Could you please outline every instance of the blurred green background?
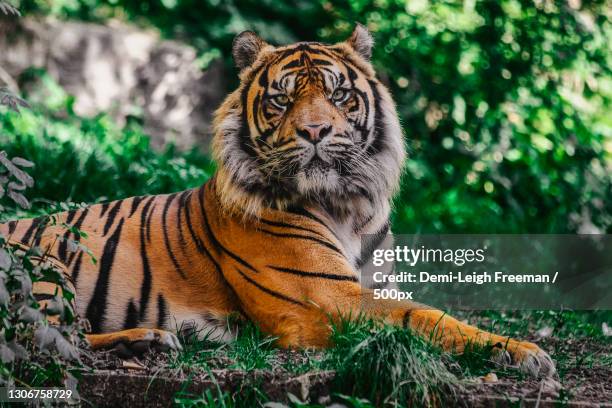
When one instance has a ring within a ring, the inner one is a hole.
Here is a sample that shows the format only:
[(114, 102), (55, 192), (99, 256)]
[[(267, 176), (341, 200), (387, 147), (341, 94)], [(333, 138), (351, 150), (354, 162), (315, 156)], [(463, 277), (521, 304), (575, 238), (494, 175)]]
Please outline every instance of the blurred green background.
[[(612, 224), (612, 6), (609, 1), (504, 0), (500, 1), (407, 1), (373, 0), (334, 1), (108, 0), (23, 0), (16, 4), (25, 16), (48, 15), (63, 19), (105, 22), (114, 18), (143, 27), (156, 27), (164, 37), (180, 40), (195, 47), (202, 61), (223, 58), (229, 91), (238, 84), (230, 56), (231, 40), (241, 30), (252, 29), (271, 43), (282, 44), (300, 40), (338, 41), (347, 38), (358, 20), (369, 28), (376, 39), (373, 61), (380, 76), (393, 92), (404, 129), (410, 158), (395, 207), (394, 232), (495, 233), (522, 233), (611, 232)], [(93, 202), (139, 194), (176, 191), (203, 182), (214, 169), (207, 158), (196, 150), (181, 153), (169, 146), (162, 152), (152, 149), (137, 119), (120, 128), (104, 113), (92, 118), (79, 118), (71, 108), (72, 99), (42, 73), (48, 97), (20, 115), (1, 110), (0, 150), (32, 160), (37, 165), (33, 172), (37, 184), (28, 196), (34, 199), (33, 212), (42, 211), (55, 201)]]

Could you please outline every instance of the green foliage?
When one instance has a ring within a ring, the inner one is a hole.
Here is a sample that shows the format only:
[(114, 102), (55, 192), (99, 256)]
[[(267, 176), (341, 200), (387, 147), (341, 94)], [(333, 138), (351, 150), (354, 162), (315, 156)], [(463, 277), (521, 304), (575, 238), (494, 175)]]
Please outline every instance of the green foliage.
[(253, 29), (274, 44), (303, 40), (337, 41), (346, 38), (357, 20), (367, 25), (377, 38), (373, 60), (382, 79), (391, 87), (404, 126), (410, 158), (394, 218), (396, 232), (572, 232), (594, 226), (605, 232), (612, 228), (612, 97), (611, 60), (612, 24), (606, 0), (575, 2), (535, 2), (530, 0), (476, 1), (447, 1), (443, 2), (384, 0), (254, 2), (250, 0), (161, 1), (99, 0), (90, 2), (22, 0), (25, 10), (67, 17), (102, 21), (112, 17), (157, 27), (168, 37), (183, 39), (200, 50), (205, 61), (221, 53), (229, 67), (232, 36), (245, 29)]
[(72, 112), (72, 98), (66, 95), (47, 75), (36, 73), (42, 76), (37, 94), (29, 95), (28, 99), (34, 103), (36, 109), (23, 111), (19, 114), (5, 109), (0, 111), (0, 148), (6, 151), (9, 156), (24, 156), (37, 165), (30, 171), (36, 182), (30, 192), (33, 209), (27, 214), (15, 207), (1, 215), (3, 219), (24, 215), (46, 213), (54, 203), (67, 201), (91, 203), (147, 194), (157, 194), (181, 190), (199, 185), (209, 177), (213, 170), (211, 162), (203, 155), (195, 151), (178, 154), (171, 145), (162, 152), (157, 152), (150, 147), (149, 140), (138, 123), (129, 123), (121, 129), (106, 114), (87, 119), (78, 117)]
[[(80, 367), (78, 344), (83, 337), (83, 327), (74, 310), (74, 293), (62, 272), (46, 261), (46, 255), (36, 246), (25, 251), (9, 242), (10, 237), (0, 236), (0, 383), (4, 386), (64, 386), (76, 391), (76, 382), (71, 372)], [(10, 199), (12, 206), (30, 208), (30, 203), (22, 193), (28, 188), (33, 187), (34, 180), (23, 168), (31, 168), (34, 164), (19, 157), (9, 159), (5, 151), (0, 151), (0, 198)], [(56, 288), (55, 295), (48, 299), (43, 311), (33, 293), (33, 288), (38, 281), (53, 284)], [(28, 106), (24, 101), (6, 90), (0, 90), (0, 106), (8, 106), (15, 114), (19, 114), (19, 108)], [(46, 217), (40, 220), (41, 225), (55, 224), (55, 217)], [(57, 324), (51, 326), (47, 318), (52, 315)], [(4, 212), (4, 206), (0, 206), (0, 215)], [(35, 240), (38, 232), (34, 236)]]
[[(83, 336), (83, 324), (75, 315), (73, 304), (74, 295), (63, 274), (45, 261), (45, 257), (37, 247), (26, 252), (8, 243), (5, 238), (0, 237), (0, 383), (23, 386), (64, 386), (74, 389), (76, 382), (72, 374), (81, 366), (78, 347)], [(48, 300), (45, 310), (39, 310), (40, 306), (32, 293), (32, 289), (36, 282), (49, 282), (57, 285), (58, 289), (55, 296)], [(46, 319), (50, 316), (54, 316), (58, 323), (51, 325)]]
[(404, 329), (387, 326), (381, 328), (371, 322), (360, 322), (348, 321), (335, 329), (333, 338), (334, 346), (328, 356), (328, 365), (336, 371), (336, 382), (339, 389), (347, 394), (366, 398), (379, 406), (443, 406), (452, 402), (459, 384), (457, 377), (449, 370), (440, 357), (440, 352), (423, 339)]

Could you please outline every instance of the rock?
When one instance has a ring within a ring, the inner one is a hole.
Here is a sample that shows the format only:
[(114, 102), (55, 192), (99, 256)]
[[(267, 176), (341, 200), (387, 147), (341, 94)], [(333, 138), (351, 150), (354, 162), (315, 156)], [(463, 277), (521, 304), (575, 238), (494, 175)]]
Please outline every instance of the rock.
[(485, 383), (494, 383), (498, 382), (498, 378), (496, 374), (493, 372), (491, 372), (482, 377), (482, 381)]
[(207, 148), (210, 137), (212, 113), (224, 98), (226, 92), (223, 65), (220, 61), (213, 62), (205, 72), (198, 66), (196, 49), (174, 41), (162, 41), (156, 32), (139, 30), (113, 21), (105, 25), (46, 19), (42, 20), (26, 18), (0, 22), (0, 79), (8, 77), (16, 78), (29, 67), (43, 68), (70, 94), (76, 96), (74, 108), (78, 115), (91, 116), (107, 111), (120, 124), (124, 123), (127, 117), (137, 111), (142, 116), (146, 132), (152, 136), (153, 145), (158, 147), (169, 141), (175, 141), (179, 148), (186, 148), (197, 145)]
[(145, 371), (148, 369), (143, 365), (138, 361), (139, 360), (133, 359), (131, 360), (126, 360), (122, 362), (122, 368), (130, 370), (138, 370)]
[(548, 326), (544, 326), (546, 327), (540, 328), (541, 329), (537, 330), (536, 335), (539, 339), (547, 338), (551, 336), (553, 332), (553, 328)]
[(536, 397), (539, 399), (546, 397), (552, 397), (556, 398), (559, 397), (559, 393), (563, 388), (559, 381), (549, 377), (541, 380), (538, 387), (526, 393), (526, 396), (532, 397)]

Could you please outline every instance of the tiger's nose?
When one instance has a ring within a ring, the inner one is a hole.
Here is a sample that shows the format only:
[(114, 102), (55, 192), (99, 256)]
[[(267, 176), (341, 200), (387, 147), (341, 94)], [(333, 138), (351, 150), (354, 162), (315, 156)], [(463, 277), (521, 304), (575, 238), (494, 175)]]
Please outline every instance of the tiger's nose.
[(301, 137), (313, 143), (317, 143), (331, 132), (331, 126), (326, 124), (306, 124), (297, 128), (297, 134)]

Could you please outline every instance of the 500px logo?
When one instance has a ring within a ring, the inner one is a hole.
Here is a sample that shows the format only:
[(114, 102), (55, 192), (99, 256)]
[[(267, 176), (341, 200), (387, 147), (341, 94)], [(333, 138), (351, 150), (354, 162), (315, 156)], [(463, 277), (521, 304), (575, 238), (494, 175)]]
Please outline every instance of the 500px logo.
[(395, 300), (399, 301), (404, 300), (412, 300), (414, 292), (402, 291), (394, 288), (390, 289), (385, 288), (383, 289), (374, 289), (373, 299), (378, 300), (378, 299), (389, 300)]

